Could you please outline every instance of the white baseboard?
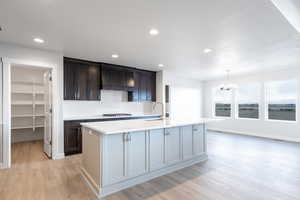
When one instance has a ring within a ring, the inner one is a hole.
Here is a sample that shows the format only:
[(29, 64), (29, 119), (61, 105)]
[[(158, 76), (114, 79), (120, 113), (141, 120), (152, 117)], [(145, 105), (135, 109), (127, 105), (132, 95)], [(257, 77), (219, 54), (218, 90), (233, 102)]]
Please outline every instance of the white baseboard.
[(53, 161), (54, 160), (61, 159), (65, 158), (65, 154), (63, 153), (59, 153), (52, 156)]
[(271, 139), (275, 140), (279, 140), (291, 142), (295, 142), (300, 143), (300, 138), (294, 138), (278, 136), (274, 136), (258, 134), (257, 133), (245, 132), (238, 131), (225, 129), (211, 128), (208, 129), (208, 131), (214, 131), (227, 133), (231, 133), (240, 135), (244, 135), (256, 137)]
[(4, 164), (6, 163), (0, 163), (0, 169), (5, 169), (10, 168)]

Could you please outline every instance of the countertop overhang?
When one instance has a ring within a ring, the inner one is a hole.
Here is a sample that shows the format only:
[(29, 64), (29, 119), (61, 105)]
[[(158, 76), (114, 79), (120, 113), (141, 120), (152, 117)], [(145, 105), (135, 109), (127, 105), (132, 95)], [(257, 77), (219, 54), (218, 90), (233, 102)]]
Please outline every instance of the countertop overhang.
[(221, 121), (221, 119), (205, 118), (200, 118), (196, 119), (164, 119), (160, 120), (156, 119), (143, 119), (131, 120), (115, 121), (99, 122), (81, 123), (82, 126), (91, 129), (96, 132), (100, 134), (108, 135), (109, 134), (117, 134), (127, 132), (131, 132), (148, 130), (174, 127), (191, 125), (202, 124), (213, 122)]

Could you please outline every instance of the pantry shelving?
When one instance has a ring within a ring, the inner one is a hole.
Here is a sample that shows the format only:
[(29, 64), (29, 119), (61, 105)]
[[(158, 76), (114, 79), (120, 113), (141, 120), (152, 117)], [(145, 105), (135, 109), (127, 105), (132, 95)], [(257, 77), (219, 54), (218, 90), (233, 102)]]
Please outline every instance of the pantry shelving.
[(40, 82), (28, 81), (12, 81), (12, 93), (11, 91), (12, 99), (11, 103), (12, 107), (12, 130), (27, 129), (32, 129), (34, 132), (36, 128), (43, 128), (44, 126), (43, 119), (45, 115), (44, 106), (44, 84)]

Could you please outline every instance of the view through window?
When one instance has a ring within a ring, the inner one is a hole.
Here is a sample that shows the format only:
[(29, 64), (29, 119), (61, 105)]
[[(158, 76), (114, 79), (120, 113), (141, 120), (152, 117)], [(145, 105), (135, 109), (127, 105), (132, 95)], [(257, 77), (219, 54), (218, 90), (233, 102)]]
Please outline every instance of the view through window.
[(259, 108), (260, 96), (261, 88), (259, 83), (254, 83), (252, 84), (242, 85), (241, 84), (237, 90), (237, 106), (238, 118), (242, 118), (257, 119), (259, 118)]
[(232, 95), (232, 91), (222, 91), (216, 88), (214, 91), (214, 106), (215, 116), (218, 117), (231, 117), (231, 107)]
[(296, 121), (296, 113), (297, 91), (297, 80), (288, 80), (286, 81), (274, 81), (266, 83), (267, 107), (267, 119), (273, 120), (277, 120)]

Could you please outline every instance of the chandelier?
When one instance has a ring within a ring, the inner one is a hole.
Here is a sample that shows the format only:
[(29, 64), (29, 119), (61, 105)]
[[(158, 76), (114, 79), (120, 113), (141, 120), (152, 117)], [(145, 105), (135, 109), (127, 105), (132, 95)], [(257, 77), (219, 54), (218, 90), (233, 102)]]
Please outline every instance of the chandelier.
[(226, 81), (218, 86), (218, 89), (222, 91), (231, 91), (238, 88), (238, 86), (236, 84), (232, 83), (230, 83), (229, 78), (229, 76), (230, 70), (226, 70)]

